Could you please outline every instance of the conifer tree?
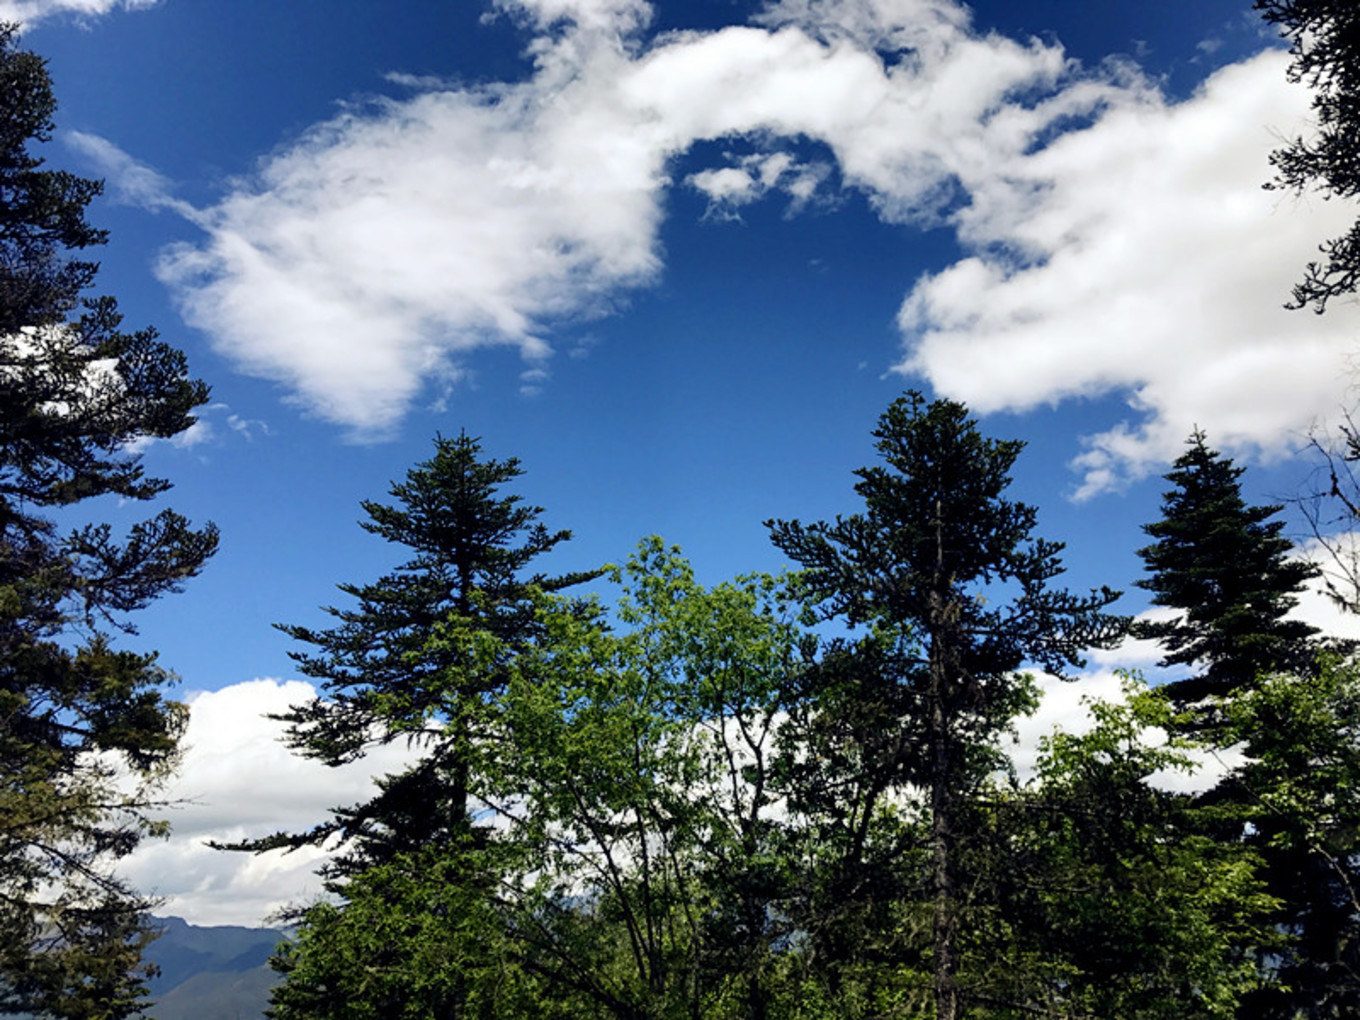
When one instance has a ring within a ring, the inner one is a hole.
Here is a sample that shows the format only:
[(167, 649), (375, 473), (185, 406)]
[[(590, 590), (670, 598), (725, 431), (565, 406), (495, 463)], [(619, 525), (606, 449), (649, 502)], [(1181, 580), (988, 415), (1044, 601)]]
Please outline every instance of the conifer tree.
[(1165, 687), (1173, 703), (1182, 708), (1197, 706), (1190, 728), (1206, 731), (1212, 744), (1242, 746), (1247, 761), (1224, 778), (1209, 797), (1223, 817), (1222, 838), (1253, 846), (1264, 860), (1263, 876), (1278, 905), (1272, 921), (1291, 941), (1264, 954), (1277, 980), (1244, 1003), (1243, 1018), (1349, 1017), (1360, 1000), (1353, 947), (1360, 926), (1355, 869), (1355, 750), (1353, 670), (1321, 653), (1316, 628), (1288, 616), (1306, 582), (1319, 573), (1314, 564), (1291, 558), (1276, 506), (1248, 506), (1241, 496), (1239, 467), (1206, 446), (1204, 434), (1195, 432), (1167, 478), (1176, 486), (1165, 494), (1162, 520), (1144, 529), (1158, 541), (1140, 552), (1152, 575), (1139, 584), (1155, 593), (1154, 603), (1181, 611), (1175, 620), (1141, 625), (1141, 634), (1160, 639), (1168, 653), (1163, 664), (1192, 666), (1198, 672)]
[[(1301, 193), (1317, 191), (1327, 199), (1353, 200), (1360, 195), (1360, 162), (1356, 157), (1356, 137), (1360, 130), (1360, 6), (1352, 0), (1256, 0), (1254, 7), (1290, 41), (1292, 59), (1287, 75), (1289, 81), (1306, 85), (1314, 91), (1312, 106), (1316, 129), (1309, 138), (1292, 138), (1270, 155), (1276, 175), (1267, 186)], [(1320, 243), (1321, 260), (1307, 264), (1303, 279), (1294, 286), (1290, 308), (1310, 306), (1322, 314), (1329, 300), (1354, 294), (1360, 286), (1360, 219), (1344, 235)]]
[[(112, 298), (83, 299), (97, 266), (71, 254), (105, 239), (85, 218), (86, 205), (100, 190), (99, 183), (47, 168), (32, 147), (50, 136), (55, 101), (44, 61), (15, 45), (15, 27), (0, 25), (0, 465), (0, 1013), (119, 1018), (137, 1013), (145, 972), (138, 959), (148, 936), (145, 899), (116, 878), (111, 865), (163, 826), (147, 817), (154, 807), (154, 784), (173, 763), (184, 710), (160, 692), (170, 677), (152, 654), (119, 648), (118, 636), (136, 633), (127, 616), (196, 574), (217, 545), (214, 527), (197, 530), (168, 508), (120, 536), (107, 524), (87, 524), (63, 533), (63, 511), (104, 494), (135, 502), (153, 499), (170, 484), (145, 475), (134, 443), (181, 433), (193, 423), (192, 410), (207, 401), (207, 387), (187, 377), (185, 357), (148, 330), (125, 335)], [(137, 789), (116, 781), (114, 762), (120, 760)]]
[[(460, 843), (473, 834), (470, 786), (489, 699), (503, 688), (507, 677), (504, 658), (533, 639), (536, 627), (530, 587), (551, 593), (589, 579), (597, 573), (575, 573), (557, 577), (524, 573), (531, 562), (571, 537), (568, 531), (550, 532), (539, 520), (542, 510), (500, 491), (522, 473), (517, 460), (483, 459), (480, 441), (463, 433), (455, 438), (436, 437), (434, 457), (412, 468), (391, 490), (395, 505), (365, 500), (363, 528), (410, 552), (411, 558), (374, 583), (339, 585), (355, 606), (325, 609), (339, 624), (327, 630), (279, 624), (290, 637), (316, 650), (292, 653), (301, 673), (321, 682), (318, 698), (279, 717), (289, 723), (289, 743), (299, 753), (335, 766), (361, 757), (369, 746), (403, 740), (424, 750), (420, 760), (404, 773), (384, 777), (374, 800), (341, 811), (308, 833), (279, 835), (237, 847), (256, 850), (321, 841), (338, 832), (348, 841), (347, 851), (332, 868), (334, 877), (355, 874), (404, 852)], [(487, 633), (504, 652), (488, 663), (469, 642), (479, 633)], [(448, 629), (472, 636), (469, 640), (440, 640)]]
[(1244, 470), (1206, 445), (1204, 432), (1194, 431), (1166, 478), (1174, 487), (1164, 493), (1161, 519), (1143, 529), (1156, 541), (1138, 551), (1150, 575), (1136, 583), (1153, 594), (1152, 604), (1179, 611), (1173, 620), (1139, 623), (1137, 634), (1160, 641), (1165, 651), (1162, 666), (1190, 666), (1199, 672), (1167, 686), (1168, 695), (1182, 707), (1253, 684), (1262, 671), (1308, 671), (1316, 652), (1314, 627), (1288, 616), (1306, 582), (1318, 574), (1316, 566), (1288, 556), (1292, 544), (1280, 534), (1284, 521), (1273, 519), (1281, 506), (1249, 506), (1241, 496), (1240, 479)]
[(1279, 674), (1263, 677), (1256, 686), (1230, 700), (1228, 740), (1241, 744), (1246, 759), (1232, 778), (1250, 812), (1251, 838), (1267, 861), (1264, 875), (1278, 905), (1270, 920), (1289, 937), (1287, 943), (1270, 954), (1269, 964), (1277, 979), (1249, 1000), (1239, 1015), (1245, 1020), (1342, 1020), (1360, 1015), (1360, 671), (1356, 664), (1325, 654), (1319, 668), (1304, 676)]
[(920, 736), (911, 766), (887, 782), (909, 781), (926, 790), (931, 883), (933, 996), (937, 1020), (954, 1020), (959, 1010), (960, 871), (956, 853), (960, 823), (969, 800), (996, 765), (995, 739), (1031, 699), (1020, 670), (1030, 664), (1058, 673), (1080, 662), (1081, 650), (1111, 643), (1123, 631), (1123, 622), (1102, 612), (1118, 595), (1106, 588), (1081, 598), (1049, 586), (1061, 570), (1060, 545), (1033, 537), (1035, 508), (1004, 498), (1022, 442), (984, 439), (962, 404), (909, 393), (895, 402), (880, 419), (874, 435), (885, 465), (859, 469), (856, 490), (866, 504), (863, 512), (829, 522), (770, 521), (774, 543), (805, 570), (806, 592), (824, 616), (898, 635), (900, 648), (915, 650), (912, 659), (897, 658), (892, 681), (903, 689), (901, 726)]

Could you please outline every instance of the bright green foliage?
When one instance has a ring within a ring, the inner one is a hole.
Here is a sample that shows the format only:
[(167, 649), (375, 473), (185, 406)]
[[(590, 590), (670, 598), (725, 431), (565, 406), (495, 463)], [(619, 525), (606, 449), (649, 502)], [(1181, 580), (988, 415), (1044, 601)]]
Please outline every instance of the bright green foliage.
[[(862, 740), (853, 740), (844, 751), (874, 770), (860, 781), (863, 789), (902, 794), (906, 783), (924, 790), (930, 860), (931, 943), (928, 955), (936, 1017), (953, 1020), (959, 1007), (961, 891), (967, 881), (957, 855), (964, 812), (996, 765), (995, 740), (1032, 701), (1031, 688), (1017, 671), (1031, 663), (1058, 673), (1078, 663), (1081, 650), (1113, 642), (1124, 623), (1101, 612), (1117, 595), (1106, 589), (1081, 598), (1048, 586), (1061, 571), (1059, 545), (1034, 538), (1035, 509), (1003, 498), (1021, 442), (984, 439), (962, 405), (942, 400), (929, 403), (913, 392), (895, 402), (881, 418), (874, 435), (886, 465), (860, 469), (856, 490), (866, 504), (864, 512), (829, 523), (770, 522), (775, 543), (803, 568), (806, 595), (824, 616), (872, 626), (869, 655), (836, 682), (845, 692), (840, 705), (853, 704), (863, 690), (866, 717), (903, 731), (902, 749), (871, 757), (861, 755)], [(859, 824), (866, 825), (892, 804), (880, 796), (878, 808), (865, 804)]]
[(510, 728), (516, 735), (505, 813), (542, 870), (522, 881), (512, 932), (536, 971), (558, 987), (577, 987), (596, 1015), (622, 1017), (772, 1017), (789, 929), (777, 908), (791, 863), (786, 852), (772, 770), (777, 716), (797, 677), (802, 639), (776, 581), (759, 576), (705, 590), (676, 552), (652, 538), (613, 578), (623, 587), (617, 614), (624, 633), (607, 630), (602, 619), (556, 612), (543, 616), (547, 634), (506, 696)]
[[(168, 677), (151, 655), (118, 649), (107, 631), (134, 632), (126, 616), (195, 574), (217, 545), (216, 529), (194, 530), (170, 509), (116, 537), (111, 526), (95, 523), (62, 535), (53, 516), (68, 506), (104, 495), (146, 501), (170, 487), (166, 481), (145, 476), (130, 443), (180, 433), (193, 424), (192, 410), (207, 400), (207, 387), (187, 377), (184, 357), (147, 331), (122, 335), (112, 298), (86, 302), (84, 313), (70, 320), (96, 266), (67, 258), (67, 250), (100, 243), (104, 235), (84, 222), (85, 207), (100, 185), (47, 169), (28, 146), (49, 136), (54, 103), (44, 62), (16, 49), (12, 28), (0, 28), (0, 426), (0, 939), (0, 1009), (70, 1017), (124, 1017), (137, 1011), (145, 902), (110, 875), (110, 865), (163, 827), (146, 818), (155, 784), (173, 762), (184, 711), (159, 693)], [(144, 784), (132, 793), (114, 777), (119, 768)]]
[(487, 854), (479, 847), (444, 847), (401, 854), (356, 876), (347, 886), (344, 906), (319, 903), (305, 911), (295, 940), (284, 944), (273, 962), (285, 979), (274, 991), (269, 1015), (277, 1020), (425, 1020), (429, 1018), (569, 1017), (576, 1014), (539, 1007), (539, 999), (548, 996), (499, 937), (499, 920), (489, 891), (498, 877), (486, 871)]
[[(492, 737), (485, 711), (508, 681), (511, 657), (536, 637), (532, 591), (552, 592), (597, 575), (575, 574), (562, 577), (522, 576), (531, 562), (570, 537), (569, 531), (550, 532), (537, 520), (543, 511), (499, 490), (521, 474), (518, 462), (483, 459), (479, 441), (464, 434), (452, 439), (438, 437), (434, 456), (390, 488), (396, 505), (365, 501), (365, 529), (409, 551), (412, 558), (373, 584), (339, 586), (358, 603), (350, 608), (326, 608), (339, 625), (327, 630), (281, 625), (289, 636), (317, 650), (292, 654), (302, 674), (321, 681), (318, 698), (280, 717), (290, 724), (289, 741), (298, 752), (333, 765), (359, 758), (371, 744), (404, 741), (424, 749), (421, 759), (406, 772), (380, 780), (381, 792), (370, 802), (345, 809), (306, 834), (283, 834), (237, 847), (256, 850), (318, 842), (340, 832), (348, 846), (332, 873), (344, 877), (404, 853), (462, 840), (472, 829), (470, 789), (481, 744)], [(439, 627), (465, 629), (467, 640), (435, 640)]]
[[(1254, 7), (1291, 42), (1290, 81), (1304, 84), (1314, 90), (1315, 135), (1307, 139), (1298, 136), (1272, 153), (1271, 162), (1277, 172), (1273, 183), (1266, 185), (1302, 193), (1317, 189), (1327, 198), (1350, 200), (1360, 197), (1360, 163), (1356, 158), (1356, 138), (1360, 136), (1360, 6), (1352, 0), (1256, 0)], [(1303, 281), (1293, 288), (1292, 308), (1311, 305), (1321, 314), (1328, 300), (1354, 293), (1360, 285), (1360, 219), (1347, 234), (1321, 244), (1322, 261), (1308, 264)]]
[(1355, 664), (1327, 659), (1321, 669), (1305, 676), (1271, 675), (1228, 703), (1231, 736), (1243, 742), (1248, 759), (1233, 778), (1266, 862), (1272, 891), (1282, 899), (1274, 918), (1294, 941), (1275, 956), (1280, 983), (1250, 1002), (1246, 1017), (1329, 1020), (1360, 1015), (1360, 675)]
[(1182, 738), (1149, 743), (1148, 731), (1169, 728), (1172, 712), (1162, 697), (1130, 679), (1121, 704), (1091, 703), (1094, 727), (1081, 735), (1059, 732), (1043, 741), (1035, 779), (1013, 794), (998, 790), (996, 802), (982, 812), (971, 850), (984, 856), (974, 870), (985, 878), (974, 890), (983, 920), (975, 936), (976, 996), (996, 1009), (995, 1015), (1076, 1015), (1137, 1020), (1233, 1017), (1240, 1000), (1265, 985), (1256, 952), (1280, 944), (1270, 922), (1276, 902), (1264, 892), (1257, 855), (1239, 843), (1221, 843), (1211, 837), (1218, 821), (1191, 798), (1156, 786), (1156, 774), (1193, 771), (1192, 742)]
[(1292, 544), (1280, 534), (1284, 522), (1273, 519), (1280, 506), (1248, 506), (1242, 498), (1239, 480), (1244, 470), (1205, 445), (1205, 434), (1196, 431), (1166, 477), (1174, 486), (1163, 495), (1162, 519), (1143, 528), (1155, 542), (1139, 551), (1150, 575), (1137, 584), (1153, 593), (1153, 604), (1179, 611), (1173, 620), (1138, 624), (1138, 635), (1159, 640), (1166, 651), (1162, 666), (1188, 665), (1201, 671), (1167, 687), (1174, 702), (1182, 707), (1252, 684), (1259, 673), (1280, 670), (1302, 672), (1312, 668), (1316, 628), (1287, 616), (1306, 582), (1317, 574), (1317, 567), (1303, 560), (1287, 558)]
[(600, 609), (531, 589), (533, 640), (516, 644), (454, 614), (432, 628), (426, 653), (458, 657), (478, 671), (503, 664), (506, 685), (481, 702), (478, 726), (503, 735), (470, 772), (470, 797), (481, 806), (486, 828), (401, 853), (358, 872), (343, 887), (344, 903), (308, 909), (297, 940), (275, 963), (288, 977), (274, 997), (277, 1017), (476, 1016), (662, 1018), (801, 1016), (800, 997), (789, 995), (789, 927), (777, 909), (790, 866), (773, 778), (774, 734), (781, 706), (798, 674), (804, 640), (778, 583), (759, 576), (705, 590), (676, 552), (651, 539), (613, 576), (623, 589), (613, 630)]

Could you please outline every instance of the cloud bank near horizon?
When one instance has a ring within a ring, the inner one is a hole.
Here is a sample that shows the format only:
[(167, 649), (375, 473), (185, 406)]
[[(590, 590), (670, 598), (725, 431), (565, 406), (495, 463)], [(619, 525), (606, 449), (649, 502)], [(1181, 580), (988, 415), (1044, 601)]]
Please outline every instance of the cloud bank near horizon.
[[(373, 795), (372, 777), (401, 771), (415, 759), (402, 742), (378, 748), (359, 761), (336, 770), (291, 754), (281, 741), (282, 725), (266, 717), (316, 696), (313, 685), (299, 680), (259, 679), (189, 696), (190, 717), (181, 767), (164, 795), (183, 804), (169, 815), (174, 830), (167, 840), (145, 842), (119, 869), (137, 888), (164, 899), (157, 912), (182, 917), (194, 924), (258, 926), (282, 907), (313, 902), (323, 894), (315, 871), (330, 855), (320, 848), (255, 855), (213, 850), (207, 841), (228, 842), (284, 831), (302, 831), (328, 818), (331, 808), (361, 803)], [(1087, 670), (1070, 682), (1040, 674), (1041, 707), (1034, 715), (1016, 720), (1016, 743), (1005, 745), (1023, 781), (1033, 777), (1042, 739), (1059, 728), (1079, 734), (1090, 728), (1089, 700), (1121, 700), (1124, 670), (1139, 671), (1155, 684), (1162, 680), (1157, 665), (1162, 654), (1155, 642), (1129, 640), (1119, 647), (1090, 654)], [(1360, 617), (1340, 611), (1317, 582), (1303, 593), (1293, 614), (1335, 637), (1360, 641)], [(1205, 788), (1221, 768), (1237, 759), (1202, 753), (1199, 771), (1166, 773), (1157, 778), (1160, 786), (1184, 791)], [(1315, 542), (1296, 552), (1326, 566), (1329, 554)], [(1168, 610), (1154, 609), (1140, 615), (1166, 617)], [(1345, 548), (1356, 548), (1360, 538), (1345, 537)]]
[[(861, 192), (881, 219), (903, 227), (949, 226), (965, 254), (952, 264), (902, 284), (900, 370), (985, 413), (1115, 394), (1127, 399), (1128, 418), (1086, 438), (1078, 496), (1114, 489), (1173, 460), (1192, 424), (1206, 428), (1217, 447), (1240, 454), (1279, 452), (1347, 394), (1343, 361), (1356, 333), (1354, 307), (1339, 306), (1324, 319), (1281, 309), (1292, 280), (1320, 242), (1356, 214), (1345, 203), (1299, 200), (1262, 190), (1270, 148), (1305, 123), (1307, 92), (1284, 83), (1285, 55), (1271, 51), (1219, 70), (1191, 99), (1175, 103), (1128, 63), (1082, 70), (1056, 45), (977, 31), (965, 7), (950, 0), (787, 0), (769, 5), (750, 25), (649, 37), (652, 6), (639, 0), (497, 0), (493, 7), (531, 33), (527, 80), (461, 89), (432, 84), (403, 99), (379, 99), (311, 128), (213, 206), (189, 214), (205, 237), (166, 251), (157, 269), (185, 316), (243, 371), (282, 383), (302, 407), (367, 439), (390, 434), (427, 389), (455, 386), (471, 352), (494, 346), (517, 351), (534, 380), (546, 377), (554, 326), (618, 312), (629, 293), (656, 283), (665, 267), (658, 239), (667, 188), (692, 187), (708, 197), (710, 216), (732, 218), (743, 205), (780, 193), (794, 213), (821, 194)], [(174, 207), (153, 173), (86, 139), (85, 147), (138, 202)], [(700, 141), (738, 138), (754, 149), (673, 180), (674, 163)], [(806, 162), (806, 142), (825, 148), (829, 163)]]
[(253, 854), (212, 849), (208, 841), (229, 843), (279, 832), (304, 831), (328, 818), (331, 808), (366, 802), (375, 792), (371, 777), (401, 771), (414, 758), (403, 742), (376, 748), (358, 762), (337, 769), (293, 755), (282, 742), (284, 725), (267, 717), (314, 698), (316, 690), (309, 682), (256, 679), (188, 697), (189, 719), (181, 765), (164, 796), (176, 806), (166, 814), (174, 827), (170, 839), (144, 842), (118, 869), (135, 887), (163, 901), (156, 912), (181, 917), (194, 924), (257, 926), (281, 908), (307, 904), (322, 896), (322, 883), (314, 872), (330, 855), (317, 847)]

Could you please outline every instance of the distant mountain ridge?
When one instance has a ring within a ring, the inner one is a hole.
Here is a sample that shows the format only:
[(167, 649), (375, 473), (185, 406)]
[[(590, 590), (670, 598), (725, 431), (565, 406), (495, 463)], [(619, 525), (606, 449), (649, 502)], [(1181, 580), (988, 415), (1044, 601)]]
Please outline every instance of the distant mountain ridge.
[(158, 967), (161, 973), (148, 983), (152, 1003), (145, 1012), (156, 1020), (251, 1020), (262, 1017), (268, 1005), (269, 993), (280, 977), (267, 966), (276, 944), (287, 936), (285, 932), (274, 929), (231, 926), (196, 926), (176, 917), (152, 919), (163, 934), (145, 949), (144, 958)]

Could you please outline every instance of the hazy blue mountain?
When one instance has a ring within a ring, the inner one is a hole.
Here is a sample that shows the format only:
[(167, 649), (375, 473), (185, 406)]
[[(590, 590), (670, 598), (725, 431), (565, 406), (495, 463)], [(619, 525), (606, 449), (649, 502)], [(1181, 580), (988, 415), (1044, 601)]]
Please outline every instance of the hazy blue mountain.
[(143, 954), (160, 968), (160, 975), (149, 983), (153, 1003), (146, 1012), (157, 1020), (241, 1020), (261, 1017), (277, 976), (267, 965), (275, 945), (285, 936), (279, 930), (230, 926), (199, 927), (173, 917), (155, 919), (164, 932)]

